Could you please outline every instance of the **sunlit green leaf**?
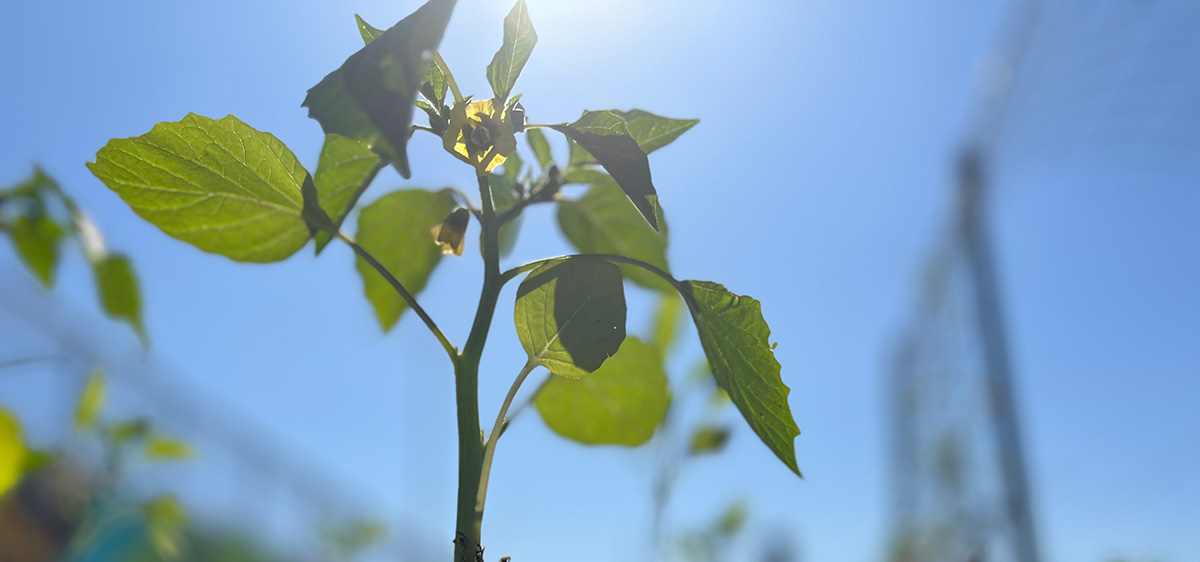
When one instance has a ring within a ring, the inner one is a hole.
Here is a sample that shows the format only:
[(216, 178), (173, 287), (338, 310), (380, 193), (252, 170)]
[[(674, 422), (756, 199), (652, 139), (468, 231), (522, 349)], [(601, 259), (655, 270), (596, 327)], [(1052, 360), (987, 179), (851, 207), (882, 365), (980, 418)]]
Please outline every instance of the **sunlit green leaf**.
[(16, 416), (0, 406), (0, 498), (16, 484), (23, 475), (28, 452), (25, 444), (20, 423)]
[(748, 517), (748, 510), (744, 501), (737, 501), (728, 506), (717, 523), (716, 528), (723, 536), (730, 537), (736, 535), (745, 526), (745, 522)]
[[(421, 291), (443, 254), (431, 235), (431, 229), (443, 221), (456, 205), (450, 191), (431, 192), (417, 189), (395, 191), (384, 196), (362, 210), (358, 220), (357, 242), (380, 262), (413, 296)], [(396, 324), (407, 305), (388, 282), (368, 263), (361, 258), (356, 258), (356, 266), (363, 280), (365, 295), (371, 303), (382, 328), (386, 331)]]
[(535, 397), (535, 405), (545, 423), (559, 435), (586, 444), (613, 444), (635, 446), (647, 442), (665, 417), (670, 397), (661, 357), (655, 349), (633, 337), (627, 337), (618, 351), (593, 373), (579, 378), (551, 376)]
[(145, 418), (137, 418), (133, 419), (120, 421), (108, 426), (106, 433), (108, 438), (113, 444), (118, 446), (127, 444), (131, 442), (146, 438), (150, 433), (152, 426), (149, 420)]
[(147, 525), (147, 529), (151, 543), (157, 553), (166, 560), (179, 556), (184, 524), (187, 520), (187, 514), (185, 508), (175, 497), (168, 495), (160, 495), (141, 506)]
[(496, 99), (502, 102), (507, 99), (518, 77), (528, 60), (537, 41), (537, 35), (530, 20), (525, 0), (518, 0), (505, 19), (502, 45), (487, 68), (487, 77)]
[(217, 121), (191, 113), (179, 122), (161, 123), (141, 137), (111, 140), (97, 155), (96, 162), (88, 165), (92, 172), (126, 201), (135, 212), (167, 233), (209, 252), (221, 254), (239, 261), (267, 262), (285, 259), (304, 245), (311, 235), (302, 217), (303, 205), (301, 186), (309, 175), (289, 149), (273, 135), (253, 129), (232, 115)]
[(530, 129), (525, 132), (528, 144), (534, 153), (541, 169), (546, 171), (554, 162), (549, 143), (540, 129)]
[(336, 134), (366, 143), (375, 151), (389, 158), (403, 177), (410, 177), (406, 148), (411, 131), (412, 115), (417, 92), (425, 80), (432, 53), (437, 50), (456, 0), (431, 0), (416, 11), (376, 37), (310, 90), (302, 106), (309, 108), (309, 116), (319, 121), (326, 134)]
[(793, 418), (787, 400), (789, 389), (780, 378), (780, 363), (775, 359), (769, 339), (770, 330), (762, 316), (760, 303), (751, 297), (735, 295), (719, 284), (702, 281), (682, 281), (678, 287), (690, 310), (715, 379), (728, 394), (750, 426), (765, 444), (796, 474), (800, 474), (795, 458), (794, 439), (800, 432)]
[[(602, 254), (615, 254), (644, 261), (665, 271), (669, 270), (666, 259), (666, 223), (660, 219), (661, 234), (650, 227), (611, 178), (605, 177), (600, 181), (594, 184), (583, 197), (575, 201), (563, 200), (559, 202), (557, 217), (560, 228), (569, 240), (581, 253)], [(639, 267), (622, 265), (622, 272), (630, 279), (640, 285), (662, 291), (674, 291), (671, 285), (655, 274)]]
[(190, 459), (195, 455), (189, 444), (180, 440), (160, 434), (153, 434), (147, 440), (144, 447), (145, 459), (152, 461), (186, 460)]
[[(325, 211), (336, 226), (340, 226), (378, 170), (379, 157), (365, 144), (336, 135), (327, 135), (313, 179), (319, 198), (321, 208)], [(316, 234), (316, 251), (318, 255), (333, 236), (329, 233), (322, 231)]]
[(627, 112), (623, 112), (614, 110), (613, 112), (625, 120), (628, 132), (635, 140), (643, 151), (648, 154), (670, 143), (699, 122), (699, 119), (673, 119), (659, 116), (646, 111), (636, 109)]
[(626, 308), (620, 270), (610, 263), (599, 259), (582, 256), (553, 261), (536, 269), (523, 281), (518, 289), (514, 315), (518, 337), (531, 360), (561, 376), (582, 376), (596, 371), (607, 358), (615, 353), (625, 338)]
[(595, 158), (617, 182), (648, 223), (657, 230), (658, 201), (656, 192), (652, 182), (648, 159), (626, 128), (625, 121), (619, 116), (609, 111), (588, 111), (577, 121), (569, 125), (557, 125), (553, 127), (577, 143)]
[(142, 308), (139, 284), (130, 262), (124, 255), (110, 254), (93, 263), (93, 271), (102, 309), (108, 316), (128, 323), (145, 344), (147, 337), (142, 320)]
[(75, 430), (86, 430), (94, 428), (105, 399), (106, 389), (106, 383), (103, 375), (99, 370), (91, 374), (86, 381), (75, 411)]
[(59, 248), (63, 233), (62, 228), (50, 217), (44, 213), (39, 213), (35, 216), (19, 216), (14, 222), (11, 228), (11, 235), (18, 254), (24, 263), (45, 287), (52, 286), (54, 273), (58, 260)]
[(688, 454), (694, 456), (717, 453), (723, 449), (729, 438), (730, 434), (730, 430), (724, 427), (710, 426), (703, 426), (693, 431), (689, 441)]
[(365, 45), (368, 45), (378, 37), (383, 34), (383, 30), (373, 27), (357, 14), (355, 14), (356, 23)]

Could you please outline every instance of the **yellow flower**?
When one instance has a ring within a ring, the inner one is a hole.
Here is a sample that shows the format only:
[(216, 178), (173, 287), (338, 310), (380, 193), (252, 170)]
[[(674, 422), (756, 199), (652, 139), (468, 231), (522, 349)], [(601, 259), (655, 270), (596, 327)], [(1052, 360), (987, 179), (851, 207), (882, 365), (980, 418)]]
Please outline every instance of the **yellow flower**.
[(461, 160), (475, 167), (478, 175), (483, 176), (497, 166), (504, 162), (506, 156), (516, 150), (516, 143), (513, 126), (507, 110), (496, 111), (492, 98), (480, 101), (470, 102), (456, 102), (451, 111), (450, 125), (443, 137), (444, 148)]

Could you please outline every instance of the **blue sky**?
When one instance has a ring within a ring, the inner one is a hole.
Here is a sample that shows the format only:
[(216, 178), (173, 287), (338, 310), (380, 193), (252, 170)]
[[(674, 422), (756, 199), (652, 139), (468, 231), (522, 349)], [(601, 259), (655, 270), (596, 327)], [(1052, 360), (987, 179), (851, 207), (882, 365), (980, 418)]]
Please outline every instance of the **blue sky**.
[[(670, 514), (679, 525), (701, 521), (732, 499), (745, 498), (751, 509), (750, 531), (737, 545), (737, 559), (751, 559), (768, 533), (786, 533), (808, 560), (875, 560), (885, 550), (887, 465), (883, 381), (888, 353), (915, 298), (919, 269), (951, 210), (951, 163), (977, 98), (977, 77), (1008, 5), (1000, 2), (796, 2), (684, 0), (587, 2), (528, 0), (540, 41), (516, 88), (533, 122), (571, 121), (584, 109), (638, 108), (702, 123), (650, 159), (671, 232), (670, 260), (677, 277), (715, 280), (762, 301), (801, 431), (795, 445), (806, 480), (798, 480), (741, 426), (727, 454), (700, 462), (683, 476)], [(134, 136), (191, 112), (217, 118), (229, 113), (282, 139), (312, 171), (323, 135), (300, 105), (304, 92), (361, 45), (352, 14), (383, 28), (415, 9), (417, 2), (260, 3), (220, 0), (206, 3), (114, 2), (15, 3), (0, 18), (1, 183), (14, 183), (39, 162), (92, 214), (113, 248), (131, 254), (142, 280), (153, 360), (169, 363), (184, 386), (245, 413), (293, 452), (336, 476), (365, 503), (420, 536), (449, 541), (455, 483), (452, 374), (435, 342), (409, 314), (391, 334), (379, 334), (347, 249), (335, 245), (317, 260), (306, 249), (282, 264), (244, 265), (194, 249), (139, 219), (83, 167), (109, 138)], [(1194, 5), (1105, 2), (1106, 10), (1081, 10), (1080, 32), (1049, 30), (996, 147), (995, 242), (1008, 313), (1043, 550), (1049, 560), (1100, 560), (1119, 553), (1184, 561), (1200, 557), (1190, 533), (1200, 516), (1198, 370), (1200, 366), (1200, 194), (1192, 185), (1200, 169), (1200, 79), (1184, 65), (1199, 43), (1186, 32), (1200, 20)], [(528, 411), (499, 445), (485, 525), (487, 551), (521, 560), (641, 558), (647, 554), (652, 450), (587, 449), (556, 438)], [(487, 91), (483, 71), (499, 44), (506, 1), (461, 0), (441, 49), (465, 93)], [(444, 260), (420, 299), (454, 341), (466, 338), (481, 269), (470, 247), (461, 259)], [(511, 329), (511, 286), (497, 313), (481, 382), (482, 419), (490, 420), (524, 357)], [(367, 199), (403, 186), (471, 188), (472, 175), (429, 138), (417, 137), (411, 148), (412, 180), (381, 173)], [(547, 206), (529, 212), (511, 264), (568, 251)], [(56, 298), (94, 310), (82, 259), (65, 264)], [(35, 383), (0, 386), (0, 405), (33, 411)], [(20, 295), (37, 292), (8, 252), (0, 251), (6, 287)], [(631, 332), (646, 324), (648, 299), (631, 293)], [(682, 374), (700, 351), (690, 331), (673, 370)], [(1165, 41), (1157, 67), (1135, 55)], [(1139, 85), (1160, 83), (1168, 92), (1149, 99)], [(115, 324), (106, 341), (135, 345)], [(1075, 48), (1113, 38), (1118, 50)]]

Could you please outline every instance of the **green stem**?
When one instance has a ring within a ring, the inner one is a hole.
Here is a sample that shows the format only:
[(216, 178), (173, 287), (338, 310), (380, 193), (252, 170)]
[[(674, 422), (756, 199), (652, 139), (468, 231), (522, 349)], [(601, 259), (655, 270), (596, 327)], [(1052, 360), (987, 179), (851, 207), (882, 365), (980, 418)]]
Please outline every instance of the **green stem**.
[(480, 360), (494, 314), (501, 287), (499, 265), (498, 226), (487, 174), (478, 177), (482, 209), (481, 222), (483, 233), (484, 281), (474, 321), (467, 341), (456, 363), (456, 394), (459, 446), (459, 479), (456, 523), (455, 562), (473, 562), (480, 545), (482, 511), (477, 512), (476, 500), (479, 489), (484, 458), (484, 448), (478, 414), (478, 377)]
[(507, 413), (520, 387), (524, 381), (538, 364), (530, 358), (517, 376), (510, 388), (498, 413), (491, 432), (484, 447), (480, 476), (475, 505), (475, 528), (481, 529), (483, 515), (491, 467), (497, 442), (502, 433)]
[(448, 66), (442, 57), (439, 51), (435, 51), (433, 55), (435, 64), (439, 67), (445, 77), (450, 88), (455, 98), (455, 102), (462, 102), (464, 99), (454, 78)]
[(433, 320), (419, 304), (413, 295), (407, 291), (403, 285), (378, 261), (355, 241), (339, 231), (335, 233), (337, 238), (352, 248), (355, 253), (375, 269), (393, 288), (416, 314), (420, 317), (441, 344), (451, 359), (457, 363), (457, 351)]

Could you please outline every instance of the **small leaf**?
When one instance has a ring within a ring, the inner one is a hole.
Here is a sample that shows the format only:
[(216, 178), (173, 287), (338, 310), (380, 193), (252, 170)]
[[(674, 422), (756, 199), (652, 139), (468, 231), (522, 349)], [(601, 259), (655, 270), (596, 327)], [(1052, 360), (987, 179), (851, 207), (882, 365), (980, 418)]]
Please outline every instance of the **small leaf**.
[(661, 357), (655, 349), (633, 337), (627, 337), (617, 352), (592, 374), (579, 378), (551, 376), (536, 394), (535, 404), (544, 422), (559, 435), (586, 444), (610, 444), (636, 446), (647, 442), (664, 419), (670, 400), (666, 374), (663, 369)]
[(326, 134), (336, 134), (367, 143), (372, 149), (388, 158), (404, 178), (410, 177), (406, 146), (411, 133), (412, 115), (417, 92), (425, 80), (431, 55), (438, 48), (456, 0), (431, 0), (416, 11), (376, 37), (310, 90), (302, 106), (309, 108), (309, 116), (317, 120)]
[(492, 88), (496, 100), (502, 102), (507, 99), (518, 77), (528, 60), (537, 41), (537, 35), (530, 20), (525, 0), (518, 0), (505, 19), (502, 45), (487, 68), (487, 78)]
[(120, 446), (128, 443), (146, 438), (149, 435), (152, 428), (148, 419), (144, 418), (135, 418), (135, 419), (119, 421), (107, 427), (107, 438), (115, 445)]
[[(430, 230), (439, 223), (454, 209), (455, 203), (451, 192), (446, 190), (436, 192), (415, 189), (395, 191), (384, 196), (362, 210), (358, 220), (357, 242), (380, 262), (411, 294), (416, 295), (423, 289), (434, 268), (443, 256), (441, 250), (430, 236)], [(374, 307), (377, 318), (385, 332), (394, 326), (407, 306), (389, 283), (368, 263), (361, 258), (356, 258), (356, 266), (363, 280), (365, 295)]]
[[(336, 227), (340, 227), (378, 170), (379, 157), (364, 143), (336, 135), (327, 135), (313, 179), (319, 198), (320, 206), (328, 215)], [(318, 255), (333, 236), (323, 231), (316, 234), (316, 251)]]
[(20, 215), (12, 224), (11, 233), (17, 253), (25, 264), (46, 288), (52, 287), (55, 268), (58, 261), (59, 251), (63, 230), (55, 221), (42, 211), (33, 216)]
[(731, 537), (739, 533), (745, 525), (745, 522), (748, 517), (748, 511), (746, 505), (743, 501), (738, 501), (731, 504), (723, 513), (717, 523), (716, 528), (720, 533), (726, 537)]
[(0, 406), (0, 498), (20, 480), (24, 473), (28, 451), (25, 444), (20, 423), (16, 416)]
[(587, 151), (609, 172), (650, 225), (658, 230), (657, 214), (658, 210), (657, 194), (652, 183), (648, 159), (635, 140), (629, 135), (624, 120), (619, 116), (609, 111), (588, 111), (577, 121), (569, 125), (557, 125), (553, 126)]
[(193, 459), (194, 453), (190, 445), (180, 440), (159, 434), (153, 434), (147, 440), (144, 447), (145, 459), (149, 461), (173, 461)]
[(643, 110), (636, 109), (626, 112), (612, 110), (625, 121), (628, 132), (635, 140), (643, 151), (648, 154), (670, 143), (699, 122), (699, 119), (673, 119), (659, 116)]
[(691, 312), (713, 375), (719, 386), (725, 390), (755, 433), (794, 473), (801, 475), (795, 459), (794, 439), (800, 432), (793, 418), (787, 400), (789, 389), (780, 378), (780, 366), (769, 345), (770, 330), (762, 316), (760, 303), (753, 298), (733, 294), (719, 284), (702, 281), (682, 281), (678, 287)]
[[(667, 271), (666, 248), (667, 242), (665, 221), (660, 220), (661, 234), (650, 227), (611, 178), (603, 176), (578, 201), (560, 200), (557, 215), (559, 227), (574, 247), (584, 254), (615, 254), (640, 260)], [(673, 291), (673, 287), (657, 275), (639, 267), (621, 265), (623, 274), (633, 281), (645, 287), (662, 291)]]
[(729, 428), (712, 426), (702, 426), (693, 432), (689, 441), (688, 454), (692, 456), (698, 456), (720, 452), (728, 441), (730, 434)]
[(75, 430), (80, 431), (94, 428), (105, 399), (106, 386), (103, 374), (99, 371), (94, 371), (88, 378), (85, 384), (76, 408), (75, 417)]
[(129, 260), (125, 256), (111, 253), (93, 264), (93, 271), (102, 308), (108, 316), (129, 323), (145, 345), (147, 342), (147, 337), (142, 320), (142, 308), (139, 284)]
[(356, 23), (365, 45), (368, 45), (377, 38), (383, 34), (383, 30), (377, 29), (369, 24), (357, 14), (355, 14)]
[(540, 129), (530, 129), (526, 131), (527, 142), (534, 153), (541, 169), (546, 171), (554, 162), (549, 144)]
[(514, 315), (518, 337), (532, 361), (547, 368), (557, 376), (582, 376), (596, 371), (607, 358), (615, 353), (625, 338), (626, 306), (619, 268), (608, 262), (586, 256), (578, 256), (550, 262), (532, 271), (518, 289)]
[(255, 130), (231, 115), (217, 121), (191, 113), (179, 122), (161, 123), (141, 137), (112, 140), (97, 153), (96, 163), (87, 164), (92, 173), (123, 198), (138, 215), (161, 228), (164, 232), (208, 252), (218, 253), (238, 261), (267, 262), (282, 260), (299, 250), (309, 239), (309, 228), (302, 217), (303, 207), (302, 185), (309, 176), (291, 151), (273, 135)]
[(160, 495), (141, 506), (147, 525), (147, 530), (151, 544), (160, 557), (170, 560), (180, 555), (180, 546), (183, 536), (183, 526), (187, 519), (187, 513), (182, 504), (174, 497), (170, 495)]

